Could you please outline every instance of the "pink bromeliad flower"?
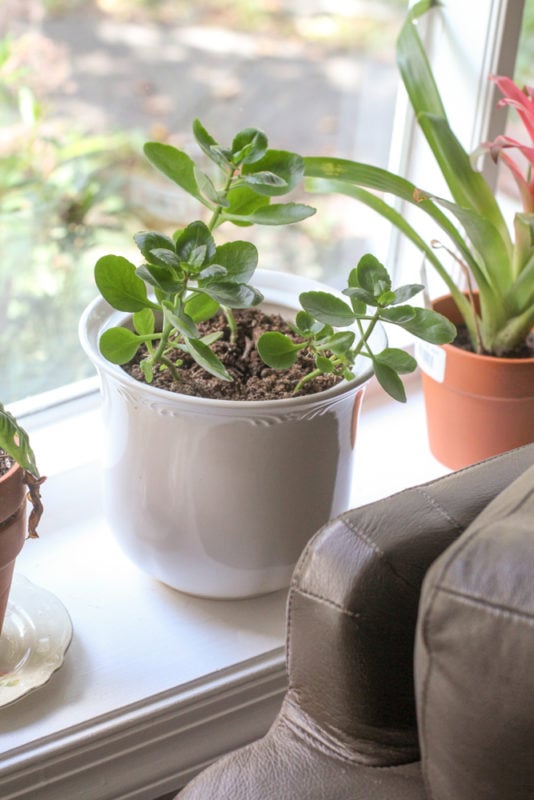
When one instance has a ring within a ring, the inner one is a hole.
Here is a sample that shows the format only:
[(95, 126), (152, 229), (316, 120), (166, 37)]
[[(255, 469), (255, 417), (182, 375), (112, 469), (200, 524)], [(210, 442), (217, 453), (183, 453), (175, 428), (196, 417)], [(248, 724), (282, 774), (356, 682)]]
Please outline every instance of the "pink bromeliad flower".
[[(495, 163), (500, 159), (505, 163), (510, 170), (517, 184), (525, 212), (530, 213), (534, 212), (534, 176), (532, 168), (534, 164), (534, 88), (526, 86), (522, 91), (510, 78), (503, 76), (490, 76), (504, 96), (498, 103), (499, 107), (510, 106), (515, 108), (530, 138), (531, 145), (524, 144), (511, 137), (504, 135), (497, 136), (493, 141), (482, 144), (480, 150), (488, 151)], [(515, 149), (521, 152), (527, 163), (525, 172), (506, 150)]]

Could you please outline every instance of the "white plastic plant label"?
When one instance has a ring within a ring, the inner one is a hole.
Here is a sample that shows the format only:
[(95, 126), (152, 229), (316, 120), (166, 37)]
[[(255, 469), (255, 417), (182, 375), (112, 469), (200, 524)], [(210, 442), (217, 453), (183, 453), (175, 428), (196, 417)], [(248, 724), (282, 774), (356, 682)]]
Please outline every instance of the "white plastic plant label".
[(445, 375), (446, 357), (446, 351), (442, 348), (436, 345), (421, 340), (417, 340), (415, 344), (415, 357), (420, 367), (423, 371), (437, 382), (442, 383)]

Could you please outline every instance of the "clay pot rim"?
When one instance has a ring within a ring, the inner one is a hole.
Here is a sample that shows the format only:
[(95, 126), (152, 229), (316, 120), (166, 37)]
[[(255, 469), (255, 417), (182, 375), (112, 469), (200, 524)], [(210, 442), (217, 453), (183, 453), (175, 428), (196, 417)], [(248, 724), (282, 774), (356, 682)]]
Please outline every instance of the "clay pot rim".
[(18, 470), (22, 470), (19, 464), (15, 461), (8, 471), (0, 475), (0, 483), (6, 482), (9, 480), (11, 480)]
[[(534, 361), (534, 357), (525, 357), (515, 358), (496, 356), (491, 354), (479, 353), (465, 349), (450, 342), (449, 344), (439, 345), (446, 351), (452, 351), (459, 357), (482, 359), (488, 363), (501, 364), (510, 364), (523, 365), (530, 364)], [(452, 294), (448, 293), (432, 299), (431, 304), (433, 309), (442, 302), (451, 300), (453, 302)], [(463, 316), (459, 313), (451, 320), (445, 313), (444, 315), (454, 323), (463, 322)]]
[(517, 365), (530, 364), (534, 361), (534, 357), (517, 358), (503, 357), (486, 354), (477, 353), (452, 344), (446, 344), (444, 345), (440, 345), (445, 351), (452, 351), (460, 357), (481, 359), (488, 362), (492, 362), (496, 364), (515, 364)]

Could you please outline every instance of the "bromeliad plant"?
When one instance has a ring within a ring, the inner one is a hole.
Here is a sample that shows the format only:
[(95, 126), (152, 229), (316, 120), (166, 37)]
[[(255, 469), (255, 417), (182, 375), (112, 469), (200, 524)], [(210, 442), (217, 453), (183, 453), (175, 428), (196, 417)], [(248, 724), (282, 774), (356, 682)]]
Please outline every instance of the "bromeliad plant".
[(28, 522), (28, 531), (31, 538), (37, 538), (37, 526), (42, 514), (42, 504), (40, 494), (40, 487), (46, 478), (40, 476), (33, 450), (27, 433), (12, 414), (0, 403), (0, 467), (6, 458), (22, 467), (24, 477), (24, 481), (28, 487), (30, 500), (33, 507)]
[[(409, 284), (393, 290), (390, 277), (386, 269), (374, 256), (366, 254), (349, 274), (348, 285), (343, 291), (348, 302), (329, 292), (315, 291), (305, 292), (300, 295), (302, 310), (297, 313), (295, 324), (291, 326), (297, 340), (278, 332), (266, 332), (258, 340), (258, 352), (265, 363), (276, 369), (287, 369), (294, 364), (301, 350), (306, 349), (314, 356), (315, 368), (295, 386), (295, 393), (307, 382), (322, 374), (329, 373), (348, 380), (354, 379), (353, 366), (359, 356), (371, 359), (375, 376), (384, 390), (397, 401), (406, 402), (406, 394), (400, 375), (413, 372), (417, 365), (415, 359), (404, 350), (388, 347), (376, 354), (372, 351), (372, 333), (378, 323), (393, 324), (428, 342), (442, 344), (452, 341), (456, 334), (456, 329), (445, 317), (431, 310), (409, 305), (405, 302), (424, 289), (421, 284)], [(356, 330), (335, 330), (338, 328), (356, 328)]]
[[(480, 172), (474, 168), (473, 159), (464, 149), (452, 130), (416, 26), (418, 18), (440, 4), (439, 0), (420, 0), (409, 12), (398, 39), (396, 60), (419, 126), (425, 137), (452, 196), (452, 200), (445, 199), (386, 170), (348, 160), (319, 157), (306, 158), (305, 175), (314, 180), (308, 184), (311, 190), (342, 192), (364, 203), (395, 225), (425, 256), (448, 287), (465, 322), (475, 351), (499, 356), (511, 354), (524, 343), (534, 324), (534, 187), (531, 170), (534, 160), (534, 103), (532, 90), (521, 91), (510, 79), (495, 78), (505, 98), (500, 102), (516, 108), (530, 136), (531, 145), (526, 146), (503, 136), (481, 146), (496, 160), (501, 159), (511, 169), (520, 189), (524, 210), (515, 214), (512, 236), (491, 187)], [(447, 245), (437, 242), (428, 243), (395, 208), (368, 189), (386, 193), (417, 206), (437, 224), (449, 240)], [(461, 266), (467, 291), (451, 277), (447, 262), (438, 255), (438, 250), (456, 260)], [(528, 159), (527, 177), (506, 151), (512, 147), (518, 148)], [(478, 288), (480, 308), (476, 305), (471, 277)]]
[(100, 351), (111, 363), (124, 364), (130, 361), (144, 343), (148, 351), (140, 363), (145, 380), (150, 383), (156, 370), (169, 369), (176, 379), (182, 362), (180, 356), (187, 353), (204, 369), (222, 380), (232, 379), (220, 360), (210, 348), (216, 336), (201, 336), (197, 326), (223, 310), (231, 331), (235, 334), (235, 321), (231, 310), (254, 307), (264, 298), (250, 283), (258, 263), (257, 249), (251, 242), (237, 241), (216, 245), (213, 233), (226, 220), (243, 227), (255, 224), (282, 225), (300, 221), (314, 214), (316, 210), (304, 204), (270, 202), (272, 198), (288, 193), (301, 181), (304, 169), (303, 157), (291, 152), (269, 149), (267, 137), (258, 129), (248, 128), (236, 134), (230, 147), (224, 149), (196, 119), (192, 131), (199, 146), (217, 171), (217, 179), (199, 168), (188, 154), (168, 144), (153, 142), (145, 143), (144, 152), (151, 164), (208, 209), (209, 221), (195, 220), (169, 237), (157, 232), (140, 232), (134, 238), (145, 261), (138, 268), (125, 257), (107, 254), (96, 263), (95, 278), (100, 293), (115, 309), (133, 313), (133, 330), (123, 327), (110, 328), (100, 339)]

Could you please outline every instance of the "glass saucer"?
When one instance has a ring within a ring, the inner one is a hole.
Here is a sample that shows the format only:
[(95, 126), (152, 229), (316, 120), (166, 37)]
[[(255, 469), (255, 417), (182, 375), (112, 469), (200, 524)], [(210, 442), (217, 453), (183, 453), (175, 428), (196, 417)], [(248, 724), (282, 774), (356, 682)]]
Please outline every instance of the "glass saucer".
[(35, 585), (22, 576), (15, 574), (10, 593), (2, 634), (0, 638), (0, 706), (4, 706), (19, 699), (28, 693), (44, 685), (64, 661), (64, 657), (72, 637), (72, 624), (67, 611), (58, 598), (49, 591)]

